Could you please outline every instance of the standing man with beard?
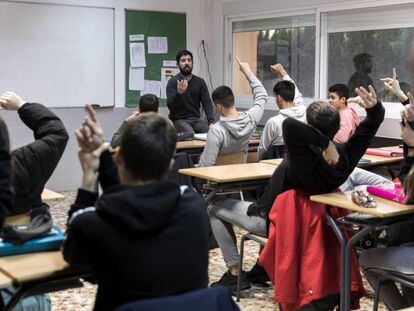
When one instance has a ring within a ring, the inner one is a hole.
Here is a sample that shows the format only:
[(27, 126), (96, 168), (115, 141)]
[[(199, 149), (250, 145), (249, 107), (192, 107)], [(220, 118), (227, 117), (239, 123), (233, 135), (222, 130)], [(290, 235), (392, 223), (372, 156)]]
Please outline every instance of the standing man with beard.
[[(209, 127), (214, 121), (212, 103), (206, 83), (202, 78), (192, 74), (193, 64), (193, 54), (187, 50), (182, 50), (177, 53), (176, 58), (177, 64), (180, 72), (168, 81), (167, 88), (167, 105), (170, 111), (169, 117), (172, 121), (177, 132), (204, 133), (208, 131)], [(201, 103), (207, 117), (207, 121), (200, 119), (200, 103)]]

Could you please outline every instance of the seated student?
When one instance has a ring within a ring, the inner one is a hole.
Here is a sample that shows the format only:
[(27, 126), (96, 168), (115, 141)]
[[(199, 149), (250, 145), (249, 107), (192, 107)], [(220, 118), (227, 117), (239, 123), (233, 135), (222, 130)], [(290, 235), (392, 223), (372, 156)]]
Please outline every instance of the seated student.
[(98, 283), (98, 290), (94, 310), (111, 310), (124, 303), (145, 298), (172, 295), (207, 287), (208, 283), (208, 262), (207, 221), (205, 217), (205, 203), (199, 195), (185, 186), (181, 187), (176, 183), (161, 181), (162, 176), (168, 172), (176, 144), (176, 133), (171, 123), (165, 118), (154, 113), (144, 113), (128, 124), (123, 136), (120, 147), (116, 150), (114, 158), (117, 166), (121, 184), (107, 188), (99, 199), (94, 186), (98, 177), (99, 157), (105, 147), (103, 143), (103, 133), (92, 108), (87, 106), (89, 116), (76, 134), (80, 146), (79, 157), (83, 172), (83, 180), (76, 199), (69, 212), (67, 237), (63, 247), (63, 254), (66, 261), (73, 265), (83, 265), (90, 266)]
[[(381, 103), (377, 101), (375, 92), (371, 87), (369, 92), (364, 89), (357, 90), (361, 98), (351, 99), (367, 109), (367, 117), (358, 127), (348, 143), (335, 145), (332, 140), (339, 127), (339, 112), (329, 104), (324, 102), (314, 102), (307, 109), (306, 114), (309, 125), (288, 117), (283, 124), (283, 135), (288, 156), (277, 168), (264, 194), (257, 203), (226, 199), (216, 202), (208, 207), (211, 224), (214, 234), (222, 252), (226, 265), (229, 269), (217, 283), (235, 290), (237, 283), (239, 256), (232, 224), (243, 228), (254, 234), (262, 236), (267, 236), (268, 214), (277, 195), (289, 189), (296, 189), (311, 193), (324, 193), (333, 191), (346, 181), (369, 145), (384, 117), (384, 109)], [(242, 284), (241, 289), (248, 289), (250, 285), (245, 273), (241, 276)]]
[[(305, 105), (301, 105), (295, 106), (294, 102), (295, 96), (295, 84), (291, 81), (284, 80), (276, 83), (273, 89), (273, 93), (276, 100), (276, 104), (280, 110), (278, 114), (267, 121), (263, 131), (258, 149), (258, 161), (262, 160), (272, 158), (271, 149), (274, 146), (280, 146), (282, 149), (284, 145), (283, 139), (282, 126), (283, 121), (288, 117), (291, 117), (301, 121), (305, 122), (306, 118), (305, 113), (306, 109)], [(281, 64), (271, 65), (272, 71), (275, 71), (275, 67)], [(278, 156), (282, 158), (282, 155)]]
[(42, 203), (41, 195), (45, 185), (54, 171), (61, 158), (69, 138), (68, 134), (61, 120), (52, 112), (41, 104), (24, 102), (17, 94), (11, 92), (7, 92), (0, 97), (0, 104), (4, 109), (12, 111), (17, 111), (21, 119), (33, 132), (35, 141), (26, 145), (16, 149), (11, 152), (12, 169), (12, 182), (15, 192), (15, 203), (12, 210), (12, 214), (18, 214), (30, 211), (36, 209), (35, 213), (49, 213), (47, 204)]
[(358, 115), (355, 110), (347, 105), (347, 101), (350, 95), (349, 88), (344, 84), (335, 84), (329, 87), (329, 103), (339, 111), (340, 119), (340, 127), (338, 131), (334, 137), (333, 141), (337, 143), (343, 143), (347, 142), (354, 132), (356, 128), (360, 123), (360, 119)]
[(137, 110), (132, 113), (129, 117), (124, 120), (118, 130), (114, 133), (112, 137), (111, 146), (114, 148), (121, 144), (122, 136), (127, 126), (128, 121), (137, 116), (141, 113), (150, 112), (158, 112), (159, 108), (159, 102), (157, 96), (150, 94), (146, 94), (142, 96), (141, 95)]
[(233, 92), (228, 86), (221, 86), (215, 89), (212, 94), (212, 98), (217, 112), (221, 115), (220, 120), (210, 127), (207, 136), (206, 145), (200, 158), (199, 167), (213, 166), (219, 154), (223, 154), (232, 153), (247, 149), (249, 141), (255, 129), (263, 114), (267, 99), (267, 92), (259, 80), (255, 77), (251, 71), (248, 63), (243, 63), (236, 57), (240, 70), (248, 80), (253, 92), (253, 106), (246, 112), (239, 112), (236, 110)]

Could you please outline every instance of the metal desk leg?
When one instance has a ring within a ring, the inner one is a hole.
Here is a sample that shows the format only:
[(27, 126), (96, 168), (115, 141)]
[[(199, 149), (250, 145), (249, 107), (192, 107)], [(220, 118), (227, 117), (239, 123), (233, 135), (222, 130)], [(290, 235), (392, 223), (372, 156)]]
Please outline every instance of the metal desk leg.
[(340, 310), (342, 311), (347, 309), (344, 309), (345, 303), (345, 295), (344, 291), (345, 287), (344, 288), (345, 278), (345, 271), (344, 266), (346, 255), (346, 241), (342, 231), (333, 218), (330, 213), (330, 208), (328, 205), (327, 210), (326, 217), (328, 222), (332, 228), (339, 241), (341, 249), (341, 278), (340, 283), (341, 281), (340, 294)]
[(239, 270), (238, 268), (239, 274), (237, 280), (236, 300), (238, 303), (240, 300), (241, 282), (241, 276), (243, 269), (243, 263), (244, 249), (244, 245), (245, 241), (249, 239), (247, 235), (243, 235), (240, 242), (240, 246), (239, 265)]
[(346, 244), (345, 259), (345, 263), (342, 263), (345, 269), (345, 281), (343, 285), (344, 286), (345, 306), (344, 310), (350, 310), (351, 300), (351, 268), (352, 248), (355, 243), (365, 236), (371, 231), (375, 229), (375, 226), (366, 225), (368, 226), (365, 226), (351, 237)]
[(328, 206), (326, 216), (329, 223), (333, 229), (335, 234), (340, 242), (341, 248), (341, 277), (340, 300), (340, 311), (346, 311), (350, 310), (351, 298), (351, 268), (352, 248), (354, 244), (369, 232), (373, 230), (377, 226), (371, 225), (363, 225), (361, 230), (356, 233), (347, 241), (344, 236), (341, 229), (330, 214), (330, 209)]

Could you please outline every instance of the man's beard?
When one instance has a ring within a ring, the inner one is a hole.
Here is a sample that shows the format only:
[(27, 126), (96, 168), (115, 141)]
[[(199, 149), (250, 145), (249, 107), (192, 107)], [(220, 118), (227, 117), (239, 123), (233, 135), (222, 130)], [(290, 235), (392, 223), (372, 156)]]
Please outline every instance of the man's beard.
[(191, 75), (192, 72), (192, 68), (188, 66), (186, 66), (183, 68), (180, 67), (180, 71), (182, 75), (186, 76)]

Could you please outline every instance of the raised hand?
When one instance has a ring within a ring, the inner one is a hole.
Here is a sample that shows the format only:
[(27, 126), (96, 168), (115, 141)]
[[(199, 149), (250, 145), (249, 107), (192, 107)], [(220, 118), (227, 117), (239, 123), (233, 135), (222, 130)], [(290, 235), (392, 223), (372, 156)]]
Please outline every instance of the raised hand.
[(245, 62), (241, 62), (239, 58), (236, 55), (235, 58), (239, 66), (239, 70), (245, 75), (249, 74), (250, 72), (251, 74), (251, 70), (249, 64)]
[(386, 90), (390, 92), (394, 95), (398, 97), (400, 101), (404, 102), (408, 99), (407, 94), (406, 96), (402, 90), (401, 90), (399, 82), (397, 79), (396, 69), (394, 67), (393, 70), (393, 74), (392, 78), (384, 78), (380, 79), (383, 83)]
[(414, 147), (414, 132), (412, 128), (409, 125), (405, 119), (405, 126), (403, 125), (401, 125), (401, 137), (406, 144), (410, 147)]
[(177, 92), (181, 95), (185, 92), (188, 86), (188, 81), (186, 79), (182, 79), (182, 80), (177, 81)]
[(349, 103), (355, 103), (359, 104), (362, 108), (368, 109), (374, 107), (377, 103), (377, 98), (376, 93), (374, 89), (370, 84), (369, 87), (369, 91), (368, 91), (363, 87), (356, 88), (355, 91), (358, 96), (356, 97), (350, 98), (346, 101)]
[(275, 73), (276, 74), (277, 74), (281, 77), (283, 77), (288, 74), (287, 73), (283, 66), (279, 63), (278, 63), (274, 65), (271, 65), (270, 67), (271, 71)]
[(90, 153), (99, 148), (103, 144), (104, 140), (104, 133), (99, 121), (94, 110), (91, 105), (86, 105), (85, 109), (87, 113), (87, 115), (80, 129), (75, 132), (80, 148), (86, 153)]
[(414, 120), (414, 99), (411, 93), (407, 93), (408, 96), (407, 96), (410, 102), (410, 104), (405, 106), (405, 107), (401, 114), (403, 121), (404, 119), (405, 124), (407, 124), (407, 122), (413, 122)]
[(25, 102), (15, 93), (10, 91), (6, 91), (0, 98), (0, 104), (4, 109), (9, 110), (18, 110)]

